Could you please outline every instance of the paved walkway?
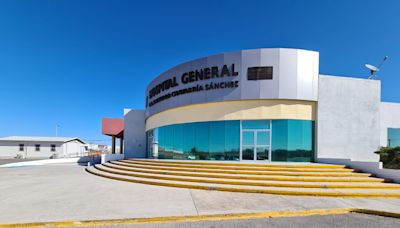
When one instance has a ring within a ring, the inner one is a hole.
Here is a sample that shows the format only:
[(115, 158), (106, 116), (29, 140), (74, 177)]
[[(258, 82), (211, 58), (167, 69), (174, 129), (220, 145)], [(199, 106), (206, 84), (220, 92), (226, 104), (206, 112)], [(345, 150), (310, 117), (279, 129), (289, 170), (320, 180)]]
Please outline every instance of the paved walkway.
[(15, 159), (13, 158), (9, 159), (5, 159), (1, 158), (0, 161), (0, 165), (12, 163), (16, 163), (23, 162), (32, 161), (44, 159), (46, 158), (37, 158), (21, 159)]
[(290, 210), (320, 209), (325, 208), (362, 208), (395, 212), (400, 213), (400, 199), (395, 198), (379, 199), (307, 197), (225, 192), (184, 189), (137, 184), (112, 180), (95, 176), (85, 172), (84, 167), (70, 164), (71, 165), (52, 165), (31, 167), (9, 168), (0, 168), (0, 223), (15, 223), (49, 221), (106, 219), (145, 217), (194, 215), (238, 213)]

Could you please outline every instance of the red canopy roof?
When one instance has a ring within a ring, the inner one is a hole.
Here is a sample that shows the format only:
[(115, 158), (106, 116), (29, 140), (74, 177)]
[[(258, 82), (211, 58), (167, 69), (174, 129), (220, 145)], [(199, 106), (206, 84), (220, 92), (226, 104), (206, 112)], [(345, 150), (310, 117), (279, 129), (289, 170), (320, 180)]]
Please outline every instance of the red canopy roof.
[(120, 137), (123, 135), (124, 125), (124, 120), (121, 118), (103, 118), (102, 121), (102, 134), (111, 136), (115, 136)]

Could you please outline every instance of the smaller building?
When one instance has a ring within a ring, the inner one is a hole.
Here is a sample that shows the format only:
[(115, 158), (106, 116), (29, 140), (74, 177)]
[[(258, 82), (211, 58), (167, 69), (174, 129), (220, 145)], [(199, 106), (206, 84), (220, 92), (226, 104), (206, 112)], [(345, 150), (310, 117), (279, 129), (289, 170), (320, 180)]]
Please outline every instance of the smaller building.
[(23, 136), (10, 136), (6, 137), (0, 138), (0, 158), (57, 158), (78, 157), (86, 155), (88, 150), (86, 143), (82, 140), (78, 138), (74, 137), (45, 137)]

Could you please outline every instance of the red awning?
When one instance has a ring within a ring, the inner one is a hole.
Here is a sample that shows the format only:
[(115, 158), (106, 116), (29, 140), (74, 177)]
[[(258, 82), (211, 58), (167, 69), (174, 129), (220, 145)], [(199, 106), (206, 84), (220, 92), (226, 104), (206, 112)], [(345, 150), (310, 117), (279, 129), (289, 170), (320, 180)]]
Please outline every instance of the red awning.
[(103, 118), (102, 121), (102, 134), (110, 136), (115, 136), (120, 137), (123, 135), (124, 127), (124, 120), (121, 118)]

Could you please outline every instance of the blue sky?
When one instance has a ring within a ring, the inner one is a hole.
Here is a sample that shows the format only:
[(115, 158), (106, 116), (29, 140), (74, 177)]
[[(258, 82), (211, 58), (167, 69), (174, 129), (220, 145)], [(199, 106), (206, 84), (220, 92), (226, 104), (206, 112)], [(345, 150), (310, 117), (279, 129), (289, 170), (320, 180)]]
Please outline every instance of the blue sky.
[(28, 1), (14, 0), (0, 0), (0, 136), (17, 135), (55, 135), (55, 125), (61, 125), (59, 132), (60, 136), (76, 136), (93, 142), (106, 143), (107, 137), (101, 135), (101, 117), (123, 117), (122, 108), (140, 109), (144, 107), (144, 91), (148, 83), (160, 73), (187, 60), (228, 51), (265, 47), (287, 47), (307, 49), (320, 51), (320, 73), (344, 76), (367, 77), (369, 72), (362, 66), (366, 63), (378, 64), (385, 55), (391, 56), (380, 73), (382, 81), (382, 101), (400, 102), (400, 1), (313, 0), (245, 1), (207, 1), (183, 1), (59, 0), (32, 0)]

